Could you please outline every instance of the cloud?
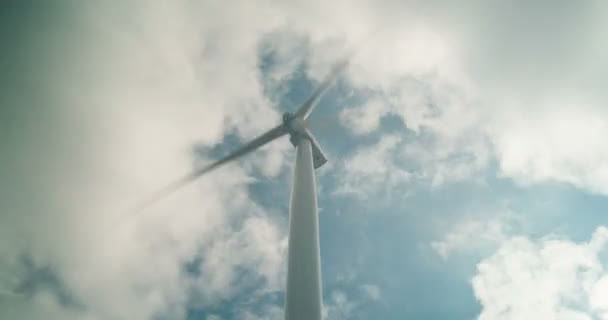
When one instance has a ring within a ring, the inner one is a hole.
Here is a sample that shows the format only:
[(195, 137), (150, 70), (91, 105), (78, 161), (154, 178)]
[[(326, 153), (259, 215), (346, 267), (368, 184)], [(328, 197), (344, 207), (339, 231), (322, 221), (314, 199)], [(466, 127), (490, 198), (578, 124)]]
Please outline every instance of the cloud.
[(370, 99), (364, 104), (360, 106), (343, 110), (340, 114), (340, 120), (349, 130), (358, 135), (370, 133), (378, 129), (380, 125), (380, 120), (389, 113), (387, 104), (382, 101), (376, 99), (374, 100)]
[(381, 288), (373, 284), (365, 284), (358, 286), (359, 292), (350, 292), (343, 290), (335, 289), (325, 298), (323, 314), (325, 319), (331, 320), (352, 319), (356, 319), (360, 313), (372, 304), (377, 304), (381, 302), (382, 296)]
[(260, 215), (244, 219), (242, 228), (235, 230), (226, 229), (201, 252), (200, 264), (190, 266), (195, 270), (194, 274), (190, 275), (191, 305), (201, 307), (215, 305), (252, 287), (260, 287), (267, 292), (281, 291), (284, 287), (285, 267), (284, 257), (286, 252), (287, 242), (281, 231), (266, 217)]
[[(52, 78), (40, 78), (42, 88), (32, 97), (18, 97), (13, 103), (15, 110), (29, 110), (30, 98), (45, 108), (39, 115), (45, 119), (15, 117), (23, 128), (23, 140), (10, 141), (14, 155), (6, 173), (16, 181), (15, 200), (3, 202), (0, 229), (0, 276), (3, 292), (0, 318), (108, 319), (113, 318), (146, 319), (157, 317), (183, 319), (191, 306), (189, 292), (204, 291), (210, 304), (239, 293), (234, 274), (245, 270), (246, 281), (260, 281), (258, 288), (268, 291), (280, 290), (285, 233), (268, 209), (259, 207), (249, 196), (247, 187), (252, 177), (237, 164), (229, 165), (137, 216), (127, 216), (131, 207), (156, 188), (189, 171), (198, 163), (211, 161), (212, 156), (197, 157), (193, 151), (196, 145), (214, 146), (225, 134), (235, 132), (243, 140), (270, 127), (279, 117), (261, 88), (257, 46), (264, 32), (275, 26), (262, 7), (255, 6), (258, 25), (222, 25), (225, 20), (240, 20), (249, 13), (245, 3), (237, 9), (203, 4), (192, 7), (184, 2), (165, 2), (151, 3), (129, 2), (117, 7), (100, 4), (69, 5), (70, 18), (62, 19), (62, 13), (51, 12), (39, 28), (54, 41), (42, 42), (36, 38), (25, 39), (49, 53), (38, 63), (48, 69)], [(40, 271), (21, 273), (20, 257), (26, 257), (39, 270), (48, 270), (75, 303), (67, 305), (56, 292), (38, 284), (29, 286), (27, 294), (20, 294), (19, 288), (38, 279)], [(283, 145), (265, 149), (253, 157), (271, 159), (260, 169), (269, 175), (276, 175), (284, 168)], [(204, 255), (204, 275), (194, 280), (185, 268), (195, 257)], [(208, 19), (201, 19), (193, 12), (207, 12)]]
[[(474, 34), (479, 45), (472, 46), (469, 58), (479, 60), (467, 61), (479, 94), (480, 107), (480, 133), (488, 136), (502, 176), (524, 185), (543, 183), (565, 183), (586, 191), (605, 194), (608, 183), (606, 176), (604, 143), (599, 137), (603, 136), (608, 125), (604, 107), (606, 96), (597, 85), (606, 72), (605, 65), (588, 58), (605, 51), (593, 43), (600, 40), (597, 33), (605, 29), (605, 9), (603, 4), (593, 2), (583, 6), (573, 6), (567, 3), (540, 2), (523, 10), (523, 3), (507, 8), (500, 4), (483, 7), (488, 14)], [(550, 5), (552, 10), (545, 10)]]
[[(403, 143), (390, 154), (394, 161), (409, 164), (411, 174), (415, 176), (416, 182), (434, 186), (440, 186), (446, 183), (478, 179), (479, 173), (485, 169), (489, 162), (491, 154), (489, 147), (488, 135), (484, 134), (480, 126), (481, 116), (477, 109), (474, 91), (465, 75), (456, 72), (452, 73), (451, 67), (436, 62), (420, 73), (404, 70), (399, 77), (395, 76), (390, 83), (376, 88), (374, 82), (354, 83), (365, 88), (363, 92), (372, 91), (363, 95), (365, 103), (347, 108), (340, 113), (340, 120), (347, 129), (356, 135), (379, 134), (403, 138)], [(386, 132), (386, 126), (381, 126), (384, 119), (400, 119), (403, 125), (401, 130), (392, 129), (390, 133)], [(447, 74), (433, 71), (437, 69), (444, 70)], [(388, 73), (382, 79), (390, 78)]]
[(454, 225), (443, 235), (442, 239), (432, 242), (431, 246), (442, 258), (447, 259), (454, 253), (464, 253), (481, 254), (485, 251), (497, 247), (514, 234), (518, 224), (517, 218), (510, 213), (505, 215), (494, 215), (488, 218), (474, 217), (463, 218)]
[(357, 150), (354, 155), (349, 158), (339, 165), (337, 176), (340, 182), (336, 193), (341, 194), (353, 194), (365, 198), (387, 188), (391, 188), (394, 186), (410, 179), (410, 173), (399, 166), (394, 160), (392, 155), (400, 143), (402, 138), (396, 136), (383, 136), (375, 145)]
[(495, 127), (490, 130), (499, 161), (500, 173), (504, 176), (508, 176), (525, 185), (550, 181), (570, 184), (576, 187), (594, 192), (606, 194), (608, 190), (608, 155), (604, 143), (600, 138), (608, 133), (608, 115), (603, 107), (581, 97), (574, 98), (558, 94), (536, 104), (536, 108), (523, 113), (521, 105), (511, 112), (502, 112), (503, 116), (501, 122), (495, 122)]
[(379, 301), (381, 298), (381, 294), (382, 296), (381, 290), (378, 286), (371, 284), (366, 284), (361, 287), (361, 288), (366, 295), (373, 301)]
[(269, 306), (265, 306), (262, 310), (258, 312), (246, 311), (241, 312), (239, 316), (240, 319), (249, 320), (279, 320), (284, 319), (284, 313), (282, 307), (271, 305)]
[[(413, 19), (378, 37), (376, 49), (368, 49), (349, 75), (354, 87), (361, 89), (366, 101), (342, 112), (340, 121), (356, 135), (369, 134), (381, 129), (382, 119), (391, 116), (400, 118), (407, 129), (416, 134), (413, 140), (403, 145), (408, 160), (418, 163), (420, 175), (436, 186), (455, 181), (477, 180), (492, 163), (497, 163), (500, 175), (523, 185), (550, 183), (565, 183), (587, 191), (605, 194), (608, 185), (604, 137), (608, 126), (604, 103), (606, 96), (599, 84), (606, 74), (606, 66), (589, 56), (601, 55), (605, 50), (595, 45), (599, 39), (597, 32), (605, 28), (602, 5), (595, 3), (579, 6), (563, 3), (541, 3), (530, 5), (520, 2), (507, 6), (477, 2), (469, 5), (466, 13), (457, 9), (444, 11), (431, 4), (426, 7), (411, 2), (403, 6), (417, 9), (426, 19)], [(399, 28), (408, 24), (408, 33)], [(383, 68), (383, 62), (390, 64), (392, 68)], [(554, 8), (547, 12), (546, 6)], [(399, 39), (388, 40), (397, 35)], [(389, 58), (393, 54), (401, 56)]]
[(337, 290), (332, 292), (330, 296), (329, 302), (324, 304), (323, 317), (325, 319), (333, 319), (338, 320), (345, 319), (349, 319), (353, 317), (353, 314), (357, 306), (356, 302), (351, 301), (347, 295), (341, 291)]
[(480, 262), (477, 266), (477, 273), (472, 280), (474, 293), (483, 307), (478, 319), (606, 319), (606, 299), (598, 297), (605, 292), (607, 275), (606, 270), (605, 250), (608, 239), (608, 228), (598, 227), (588, 242), (577, 243), (570, 240), (551, 237), (535, 240), (524, 237), (514, 237), (503, 243), (493, 255)]

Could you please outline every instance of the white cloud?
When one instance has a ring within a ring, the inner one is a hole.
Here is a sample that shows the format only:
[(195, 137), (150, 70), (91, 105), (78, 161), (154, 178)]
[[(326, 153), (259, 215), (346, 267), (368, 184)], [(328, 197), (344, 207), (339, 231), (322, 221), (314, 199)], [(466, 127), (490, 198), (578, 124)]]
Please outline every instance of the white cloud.
[(366, 134), (378, 129), (381, 118), (388, 114), (388, 107), (386, 103), (377, 99), (370, 99), (363, 105), (353, 108), (349, 108), (342, 111), (340, 115), (341, 122), (345, 124), (348, 128), (350, 130), (356, 134)]
[(494, 249), (512, 236), (518, 224), (518, 219), (511, 214), (505, 214), (503, 215), (494, 215), (488, 218), (478, 217), (473, 217), (465, 218), (453, 225), (450, 224), (450, 229), (443, 235), (442, 239), (431, 242), (431, 246), (442, 258), (446, 259), (454, 253), (481, 254), (485, 251)]
[(397, 26), (385, 35), (377, 37), (374, 48), (364, 51), (359, 65), (355, 65), (350, 72), (351, 81), (357, 87), (372, 91), (369, 102), (342, 112), (341, 120), (356, 134), (365, 134), (377, 130), (381, 119), (388, 115), (399, 116), (410, 130), (425, 134), (402, 146), (408, 158), (420, 164), (421, 175), (434, 186), (447, 182), (477, 179), (495, 158), (501, 175), (523, 185), (552, 182), (567, 183), (584, 190), (606, 194), (608, 189), (608, 175), (605, 137), (608, 124), (604, 103), (606, 96), (600, 84), (606, 76), (606, 66), (595, 57), (606, 51), (598, 43), (598, 32), (605, 29), (604, 6), (596, 2), (577, 7), (567, 3), (550, 5), (553, 9), (548, 12), (545, 5), (520, 3), (512, 5), (471, 3), (466, 11), (453, 9), (445, 11), (431, 5), (408, 4), (426, 15), (426, 19), (409, 19), (407, 33)]
[(264, 306), (261, 311), (257, 312), (247, 311), (243, 311), (239, 316), (240, 319), (247, 320), (280, 320), (284, 319), (284, 313), (282, 308), (274, 305)]
[[(194, 293), (193, 304), (202, 306), (209, 305), (215, 305), (223, 299), (228, 299), (260, 280), (264, 282), (262, 287), (264, 291), (280, 291), (284, 286), (284, 258), (287, 242), (280, 230), (263, 216), (255, 216), (244, 220), (242, 228), (235, 231), (228, 229), (221, 231), (217, 238), (211, 241), (202, 253), (201, 262), (197, 267), (201, 274), (190, 282), (191, 289)], [(243, 277), (243, 268), (247, 268), (249, 272), (253, 272), (255, 276)]]
[(362, 294), (349, 294), (348, 292), (341, 290), (334, 290), (328, 295), (326, 295), (324, 304), (323, 315), (324, 319), (331, 320), (353, 319), (370, 304), (375, 304), (381, 302), (382, 294), (380, 287), (373, 284), (364, 284), (359, 287)]
[(608, 319), (608, 299), (605, 297), (608, 297), (608, 275), (603, 275), (595, 284), (592, 288), (590, 293), (589, 300), (589, 304), (593, 311), (595, 310), (599, 319)]
[[(245, 139), (275, 124), (279, 115), (262, 92), (257, 63), (258, 44), (265, 31), (275, 27), (274, 15), (259, 5), (251, 6), (244, 2), (234, 8), (203, 3), (194, 7), (185, 2), (130, 2), (115, 6), (88, 3), (73, 9), (75, 17), (47, 26), (51, 35), (65, 29), (74, 30), (64, 42), (55, 42), (52, 68), (58, 78), (47, 86), (54, 92), (46, 101), (49, 117), (33, 139), (46, 142), (23, 146), (26, 162), (13, 174), (29, 184), (24, 189), (32, 200), (13, 208), (3, 205), (0, 227), (0, 282), (11, 298), (0, 309), (0, 318), (109, 319), (113, 318), (150, 319), (159, 315), (173, 319), (184, 318), (193, 285), (199, 291), (209, 289), (209, 302), (230, 297), (239, 288), (233, 274), (242, 270), (253, 281), (262, 279), (264, 290), (280, 290), (285, 231), (248, 197), (247, 184), (252, 179), (236, 164), (229, 165), (149, 209), (141, 216), (124, 218), (128, 210), (150, 192), (190, 170), (195, 162), (192, 151), (195, 144), (214, 145), (228, 132), (234, 130)], [(36, 279), (20, 272), (19, 260), (24, 255), (38, 267), (49, 269), (74, 301), (73, 305), (62, 303), (54, 292), (37, 291), (27, 295), (12, 296), (16, 287)], [(255, 155), (269, 159), (261, 169), (270, 175), (276, 175), (284, 165), (283, 150), (290, 147), (285, 142)], [(201, 253), (206, 256), (204, 276), (194, 281), (183, 267)], [(223, 21), (238, 21), (248, 17), (248, 24), (225, 25)]]
[(525, 237), (514, 237), (502, 244), (498, 251), (478, 264), (477, 272), (472, 281), (474, 291), (483, 308), (478, 318), (484, 320), (499, 319), (606, 319), (606, 297), (598, 298), (605, 290), (607, 262), (602, 256), (608, 242), (608, 229), (599, 226), (592, 236), (590, 241), (585, 243), (577, 243), (566, 239), (546, 238), (535, 241)]
[(473, 179), (480, 180), (480, 173), (489, 164), (490, 154), (487, 136), (480, 130), (480, 116), (474, 105), (474, 98), (466, 82), (452, 83), (446, 78), (431, 74), (419, 76), (404, 74), (401, 79), (395, 79), (390, 87), (373, 94), (364, 105), (345, 109), (341, 114), (341, 121), (349, 130), (358, 135), (381, 131), (380, 123), (383, 118), (390, 116), (400, 118), (408, 129), (401, 132), (391, 132), (391, 136), (401, 135), (406, 142), (395, 148), (389, 156), (397, 162), (405, 162), (410, 164), (412, 174), (420, 182), (434, 186), (439, 186), (447, 183)]
[(511, 177), (524, 184), (536, 183), (549, 181), (567, 183), (593, 192), (608, 193), (608, 149), (605, 142), (600, 138), (608, 134), (608, 115), (603, 107), (595, 106), (594, 102), (580, 98), (567, 97), (562, 94), (556, 94), (556, 96), (537, 103), (534, 108), (524, 108), (524, 106), (514, 106), (500, 113), (502, 118), (493, 122), (493, 126), (490, 130), (499, 161), (500, 171), (503, 175)]
[(337, 176), (339, 180), (339, 188), (335, 191), (340, 194), (354, 194), (360, 197), (365, 198), (371, 195), (409, 180), (411, 175), (396, 163), (392, 156), (398, 146), (401, 142), (401, 138), (397, 136), (383, 136), (375, 145), (357, 150), (354, 155), (349, 158), (338, 165), (338, 171)]
[(336, 290), (331, 293), (328, 303), (324, 303), (323, 316), (324, 319), (338, 320), (349, 319), (353, 317), (353, 313), (357, 307), (357, 303), (351, 300), (343, 291)]
[(366, 284), (362, 286), (361, 287), (361, 288), (366, 295), (373, 301), (378, 301), (380, 300), (382, 295), (381, 292), (381, 288), (376, 285), (370, 284)]

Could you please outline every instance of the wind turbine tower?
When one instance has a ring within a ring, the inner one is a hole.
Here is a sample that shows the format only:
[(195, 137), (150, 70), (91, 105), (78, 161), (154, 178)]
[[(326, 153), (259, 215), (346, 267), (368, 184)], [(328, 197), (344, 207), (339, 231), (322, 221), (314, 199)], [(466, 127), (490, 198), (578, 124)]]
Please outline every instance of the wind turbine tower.
[(327, 159), (316, 140), (308, 128), (310, 123), (309, 116), (321, 97), (339, 74), (348, 64), (346, 60), (335, 66), (327, 77), (306, 101), (293, 114), (288, 112), (283, 114), (282, 123), (257, 137), (225, 157), (207, 166), (194, 171), (162, 189), (147, 200), (139, 207), (139, 211), (198, 178), (208, 172), (249, 153), (270, 142), (284, 135), (289, 135), (291, 143), (296, 147), (296, 155), (291, 192), (289, 222), (289, 234), (286, 291), (285, 304), (285, 320), (322, 320), (322, 302), (321, 269), (317, 196), (315, 174), (314, 170), (326, 163)]

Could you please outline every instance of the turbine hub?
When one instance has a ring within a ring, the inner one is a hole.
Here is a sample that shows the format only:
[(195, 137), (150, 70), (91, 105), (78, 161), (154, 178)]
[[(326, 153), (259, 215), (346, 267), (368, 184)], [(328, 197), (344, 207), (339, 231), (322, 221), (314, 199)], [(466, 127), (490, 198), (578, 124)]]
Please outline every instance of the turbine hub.
[(291, 127), (290, 129), (295, 133), (301, 134), (305, 132), (306, 128), (306, 121), (299, 117), (295, 117), (290, 123)]
[(306, 129), (306, 121), (300, 117), (297, 116), (288, 112), (287, 112), (283, 114), (283, 123), (287, 129), (290, 134), (297, 133), (303, 133)]
[(290, 140), (295, 147), (300, 138), (306, 137), (306, 121), (302, 118), (288, 112), (283, 114), (283, 123), (288, 132), (290, 136)]

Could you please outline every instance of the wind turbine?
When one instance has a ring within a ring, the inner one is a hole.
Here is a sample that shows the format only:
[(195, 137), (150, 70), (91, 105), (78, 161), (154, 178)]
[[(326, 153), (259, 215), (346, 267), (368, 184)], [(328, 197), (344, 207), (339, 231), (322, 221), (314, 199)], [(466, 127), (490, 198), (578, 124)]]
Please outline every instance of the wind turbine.
[(289, 135), (291, 143), (295, 146), (297, 154), (294, 169), (290, 203), (287, 278), (286, 284), (285, 315), (285, 320), (322, 320), (322, 299), (320, 253), (316, 186), (314, 170), (325, 164), (327, 160), (317, 141), (309, 130), (309, 116), (321, 97), (348, 63), (346, 59), (334, 66), (329, 74), (314, 92), (298, 109), (295, 113), (285, 112), (279, 125), (262, 134), (225, 157), (207, 166), (194, 171), (162, 189), (141, 205), (137, 212), (209, 172), (229, 162), (247, 154), (284, 135)]

